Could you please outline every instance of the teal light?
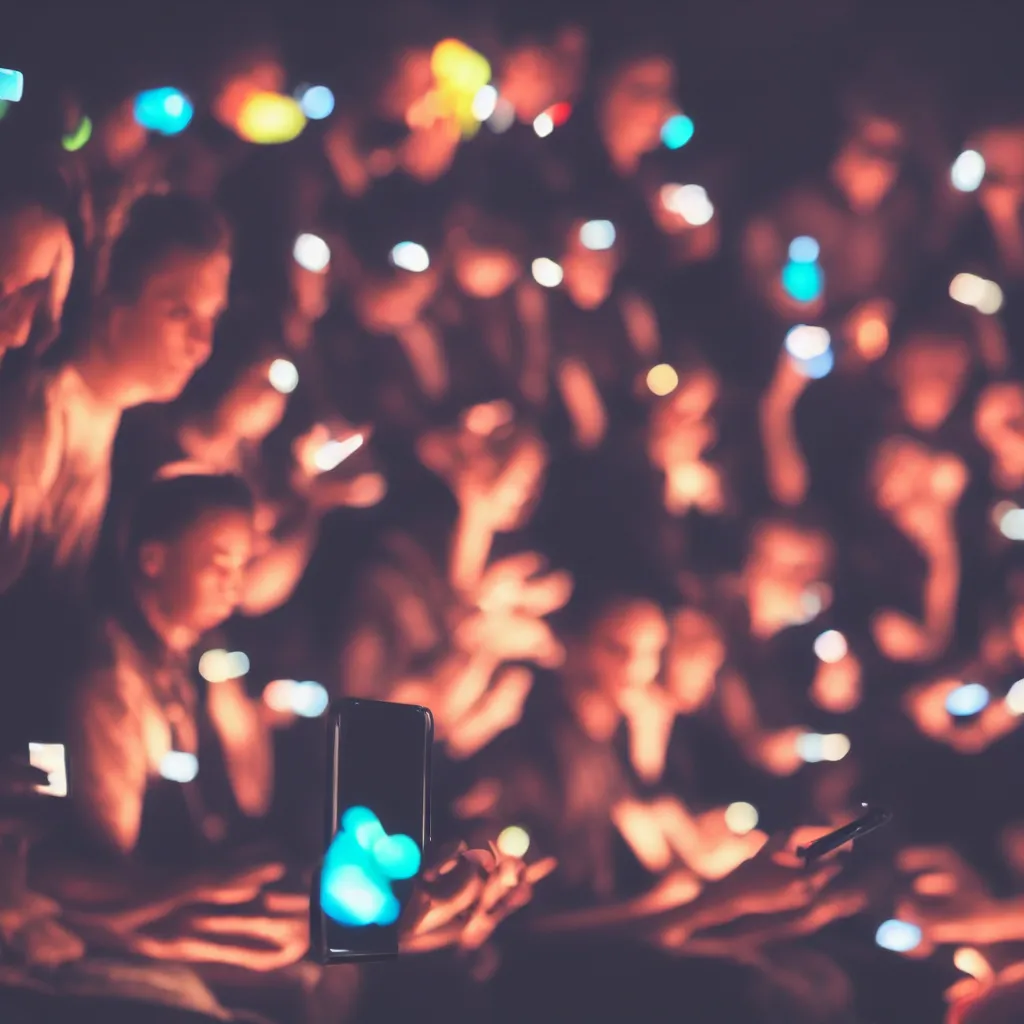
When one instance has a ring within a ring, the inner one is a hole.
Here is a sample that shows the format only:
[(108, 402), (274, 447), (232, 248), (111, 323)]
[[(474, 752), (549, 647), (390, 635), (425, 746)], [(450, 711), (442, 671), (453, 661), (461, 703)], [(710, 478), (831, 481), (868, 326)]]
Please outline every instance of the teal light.
[(329, 917), (343, 925), (361, 927), (373, 924), (381, 926), (393, 924), (399, 916), (400, 905), (391, 888), (391, 882), (414, 877), (421, 867), (421, 851), (413, 838), (402, 834), (388, 835), (375, 814), (367, 807), (353, 806), (342, 815), (341, 826), (326, 854), (321, 874), (321, 908)]
[(814, 262), (797, 262), (789, 261), (782, 270), (781, 280), (783, 288), (787, 294), (797, 302), (808, 303), (815, 301), (822, 295), (824, 288), (824, 274), (820, 267)]
[(669, 118), (664, 124), (661, 130), (661, 138), (664, 145), (671, 150), (677, 150), (683, 147), (692, 139), (695, 129), (694, 122), (687, 116), (680, 113)]
[(24, 80), (22, 72), (10, 69), (0, 68), (0, 101), (17, 102), (23, 98)]
[(134, 114), (136, 122), (146, 129), (169, 136), (182, 132), (192, 120), (194, 111), (192, 103), (185, 94), (174, 88), (168, 87), (141, 92), (136, 98), (134, 106)]

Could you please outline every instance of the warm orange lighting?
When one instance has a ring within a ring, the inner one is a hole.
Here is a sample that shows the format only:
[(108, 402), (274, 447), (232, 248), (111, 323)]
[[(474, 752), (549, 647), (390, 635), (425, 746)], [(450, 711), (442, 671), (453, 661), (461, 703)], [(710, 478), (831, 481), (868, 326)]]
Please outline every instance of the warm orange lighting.
[(868, 361), (875, 361), (885, 354), (889, 346), (889, 330), (885, 320), (880, 317), (868, 317), (858, 324), (855, 336), (855, 344), (861, 355)]

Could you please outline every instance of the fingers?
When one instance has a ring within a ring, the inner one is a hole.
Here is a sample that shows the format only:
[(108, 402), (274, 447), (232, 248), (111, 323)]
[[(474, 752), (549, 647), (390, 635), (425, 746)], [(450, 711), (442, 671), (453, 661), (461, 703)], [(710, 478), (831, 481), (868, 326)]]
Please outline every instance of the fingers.
[(269, 892), (263, 895), (263, 904), (267, 911), (273, 914), (306, 914), (309, 909), (309, 896), (301, 893)]

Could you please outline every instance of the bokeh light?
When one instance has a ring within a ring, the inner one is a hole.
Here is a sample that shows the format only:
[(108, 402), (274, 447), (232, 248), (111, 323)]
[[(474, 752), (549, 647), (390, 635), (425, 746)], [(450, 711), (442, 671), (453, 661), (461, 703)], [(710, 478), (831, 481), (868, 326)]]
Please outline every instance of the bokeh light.
[(592, 220), (584, 223), (580, 229), (579, 236), (581, 244), (586, 248), (593, 251), (602, 251), (610, 249), (615, 244), (616, 236), (616, 229), (610, 220)]
[(310, 718), (316, 718), (321, 716), (328, 708), (330, 701), (327, 691), (319, 682), (309, 680), (296, 683), (292, 693), (291, 711), (299, 717)]
[(3, 120), (8, 111), (10, 104), (7, 100), (0, 100), (0, 120)]
[(843, 734), (830, 734), (804, 733), (797, 738), (796, 745), (798, 756), (807, 763), (818, 763), (823, 761), (836, 762), (844, 759), (852, 747), (849, 738)]
[(293, 714), (294, 691), (298, 684), (296, 680), (288, 679), (278, 679), (267, 684), (263, 691), (262, 700), (271, 710), (281, 714)]
[(0, 101), (9, 102), (18, 102), (23, 99), (24, 81), (23, 73), (17, 70), (4, 68), (0, 68)]
[(301, 91), (297, 98), (302, 112), (308, 120), (320, 120), (328, 118), (335, 108), (335, 98), (332, 91), (326, 86), (321, 85), (309, 86)]
[(829, 351), (831, 344), (831, 337), (828, 331), (823, 327), (800, 324), (793, 327), (787, 332), (784, 343), (786, 350), (794, 359), (804, 361), (811, 360), (824, 354)]
[(545, 111), (540, 114), (534, 119), (533, 126), (534, 131), (538, 137), (544, 138), (552, 134), (555, 126), (551, 115)]
[(194, 113), (192, 102), (180, 90), (170, 87), (143, 91), (136, 97), (134, 105), (134, 116), (137, 123), (148, 130), (167, 136), (176, 135), (183, 131), (191, 121)]
[(270, 92), (254, 92), (245, 99), (239, 112), (236, 130), (241, 138), (252, 143), (270, 145), (287, 143), (298, 137), (306, 126), (306, 117), (297, 101), (290, 97)]
[(904, 953), (912, 951), (920, 945), (923, 937), (921, 929), (916, 925), (896, 919), (891, 919), (882, 923), (876, 931), (875, 941), (879, 947), (893, 952)]
[(298, 264), (305, 269), (315, 273), (324, 273), (330, 264), (331, 254), (329, 246), (323, 239), (316, 235), (304, 232), (297, 237), (293, 247), (293, 257)]
[(486, 122), (489, 129), (496, 134), (501, 134), (509, 130), (515, 122), (516, 114), (514, 104), (499, 95), (493, 112)]
[(667, 207), (681, 217), (692, 226), (702, 226), (707, 224), (714, 218), (714, 208), (705, 189), (701, 185), (689, 184), (690, 185), (669, 186)]
[(429, 254), (425, 247), (418, 243), (410, 241), (404, 241), (395, 245), (388, 256), (392, 265), (400, 269), (415, 273), (425, 272), (430, 266)]
[(675, 114), (667, 119), (661, 130), (661, 139), (666, 148), (673, 150), (677, 150), (683, 147), (692, 139), (695, 129), (693, 121), (687, 116), (683, 114)]
[(820, 267), (815, 262), (798, 262), (790, 261), (782, 268), (781, 281), (784, 291), (795, 301), (807, 304), (815, 301), (821, 296), (824, 290), (824, 274)]
[(491, 85), (485, 85), (479, 89), (473, 99), (472, 106), (472, 114), (478, 121), (485, 122), (495, 114), (498, 104), (499, 96), (496, 88)]
[(953, 965), (960, 971), (979, 981), (988, 980), (993, 974), (993, 969), (983, 954), (977, 949), (970, 947), (960, 947), (953, 953)]
[(670, 394), (678, 387), (679, 377), (675, 368), (668, 364), (658, 364), (649, 370), (646, 379), (648, 389), (655, 395), (661, 397)]
[(758, 826), (759, 816), (757, 810), (752, 804), (743, 801), (730, 804), (725, 810), (725, 823), (728, 829), (736, 835), (746, 835)]
[(879, 316), (868, 316), (859, 321), (855, 330), (854, 342), (858, 351), (866, 361), (875, 361), (885, 354), (889, 346), (889, 328), (885, 320)]
[(796, 263), (813, 263), (818, 260), (820, 253), (820, 246), (816, 239), (810, 236), (799, 236), (791, 241), (788, 251), (789, 259)]
[(75, 152), (83, 148), (89, 141), (91, 137), (93, 128), (91, 119), (84, 115), (75, 131), (64, 135), (61, 140), (62, 148), (68, 152)]
[(848, 654), (848, 644), (846, 638), (841, 632), (834, 630), (827, 630), (816, 638), (814, 644), (814, 654), (824, 663), (835, 664), (842, 660)]
[(522, 858), (528, 852), (531, 840), (527, 831), (522, 827), (513, 825), (507, 827), (500, 832), (496, 842), (499, 851), (504, 855), (509, 857)]
[(947, 697), (945, 704), (946, 711), (953, 717), (967, 717), (977, 714), (989, 704), (991, 695), (986, 687), (979, 683), (966, 683), (953, 690)]
[(982, 154), (974, 150), (966, 150), (959, 155), (952, 165), (950, 173), (950, 179), (953, 187), (959, 191), (967, 193), (976, 191), (983, 182), (986, 171), (986, 164)]
[(268, 380), (273, 388), (282, 394), (290, 394), (294, 392), (299, 382), (299, 374), (297, 368), (290, 360), (280, 358), (272, 361), (268, 370)]
[(1005, 704), (1008, 711), (1015, 716), (1019, 716), (1024, 715), (1024, 679), (1020, 679), (1013, 684), (1007, 694), (1005, 700)]
[(208, 682), (214, 684), (244, 677), (249, 672), (250, 664), (248, 656), (242, 652), (231, 652), (221, 649), (212, 649), (205, 652), (199, 659), (198, 668), (200, 676)]
[(1000, 310), (1004, 301), (1004, 294), (998, 284), (970, 273), (959, 273), (952, 280), (949, 287), (949, 296), (961, 304), (973, 307), (982, 313), (992, 315)]
[(362, 434), (357, 433), (342, 440), (335, 439), (329, 440), (319, 448), (314, 457), (315, 466), (319, 472), (331, 472), (362, 447), (365, 440)]
[(166, 780), (182, 784), (190, 783), (197, 777), (199, 768), (197, 756), (193, 753), (171, 750), (166, 753), (161, 759), (159, 767), (159, 774)]
[(543, 287), (554, 288), (561, 284), (563, 277), (562, 267), (556, 262), (544, 257), (533, 260), (531, 267), (532, 275), (535, 281)]
[(1024, 509), (1016, 507), (1010, 507), (1003, 512), (999, 519), (998, 526), (1000, 533), (1006, 538), (1012, 541), (1024, 541)]

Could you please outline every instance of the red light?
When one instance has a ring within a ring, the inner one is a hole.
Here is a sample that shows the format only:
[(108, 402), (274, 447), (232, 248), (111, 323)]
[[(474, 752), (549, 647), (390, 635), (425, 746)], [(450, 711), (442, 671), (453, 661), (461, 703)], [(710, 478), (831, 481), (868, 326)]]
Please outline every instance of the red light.
[(555, 127), (559, 127), (565, 123), (571, 115), (572, 111), (572, 105), (566, 102), (562, 102), (552, 106), (546, 112), (551, 119), (552, 123)]

